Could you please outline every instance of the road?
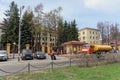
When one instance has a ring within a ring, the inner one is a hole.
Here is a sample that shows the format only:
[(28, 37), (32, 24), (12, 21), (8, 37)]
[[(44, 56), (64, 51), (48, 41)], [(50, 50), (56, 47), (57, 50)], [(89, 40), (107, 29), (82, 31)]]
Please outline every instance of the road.
[(36, 60), (38, 59), (30, 60), (26, 60), (22, 61), (22, 60), (18, 62), (18, 60), (16, 56), (15, 59), (10, 59), (7, 61), (0, 62), (0, 76), (9, 75), (21, 72), (25, 72), (30, 71), (41, 69), (48, 68), (52, 68), (57, 67), (66, 66), (70, 65), (69, 61), (70, 62), (69, 58), (58, 56), (57, 55), (57, 60), (51, 60), (49, 56), (48, 54), (47, 59), (43, 60)]

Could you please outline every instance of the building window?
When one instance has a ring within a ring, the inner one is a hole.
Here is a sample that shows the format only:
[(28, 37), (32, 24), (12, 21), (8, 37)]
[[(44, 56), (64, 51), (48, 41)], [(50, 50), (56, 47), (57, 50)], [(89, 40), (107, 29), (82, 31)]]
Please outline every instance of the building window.
[(96, 38), (97, 40), (97, 37)]
[(85, 32), (82, 33), (85, 34)]
[(50, 38), (52, 36), (50, 33)]
[(53, 47), (55, 45), (53, 42)]
[(91, 35), (91, 30), (90, 33)]
[(50, 40), (51, 41), (52, 41), (51, 37)]
[(91, 40), (91, 35), (90, 38)]
[(94, 35), (94, 32), (93, 33)]
[(93, 38), (94, 40), (94, 37)]
[(86, 37), (83, 37), (83, 41), (85, 38)]

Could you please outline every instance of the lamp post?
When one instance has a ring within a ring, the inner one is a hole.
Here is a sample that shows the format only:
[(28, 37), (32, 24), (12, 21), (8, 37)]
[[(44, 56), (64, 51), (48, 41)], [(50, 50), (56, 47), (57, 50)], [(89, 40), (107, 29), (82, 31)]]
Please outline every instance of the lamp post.
[(13, 58), (14, 60), (15, 51), (15, 47), (16, 43), (14, 41), (13, 46)]
[(24, 6), (20, 7), (20, 13), (19, 26), (19, 35), (18, 39), (19, 37), (18, 42), (18, 61), (20, 61), (20, 52), (21, 46), (20, 48), (21, 38), (21, 19), (22, 11), (24, 8)]

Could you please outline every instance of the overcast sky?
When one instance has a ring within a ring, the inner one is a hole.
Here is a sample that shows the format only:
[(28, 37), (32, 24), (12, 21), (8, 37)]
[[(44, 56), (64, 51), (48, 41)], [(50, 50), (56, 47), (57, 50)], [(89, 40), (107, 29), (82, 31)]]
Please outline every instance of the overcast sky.
[(61, 14), (63, 16), (64, 20), (71, 21), (74, 19), (76, 20), (77, 26), (78, 28), (89, 27), (96, 28), (97, 22), (104, 22), (106, 21), (110, 23), (119, 23), (120, 25), (120, 0), (0, 0), (0, 22), (2, 22), (3, 18), (4, 17), (5, 17), (3, 13), (4, 13), (6, 9), (7, 11), (9, 8), (9, 6), (12, 1), (16, 1), (15, 2), (18, 6), (19, 7), (23, 5), (27, 8), (29, 6), (31, 6), (33, 9), (37, 4), (42, 3), (43, 5), (44, 11), (47, 11), (52, 10), (60, 6), (64, 9), (63, 10)]

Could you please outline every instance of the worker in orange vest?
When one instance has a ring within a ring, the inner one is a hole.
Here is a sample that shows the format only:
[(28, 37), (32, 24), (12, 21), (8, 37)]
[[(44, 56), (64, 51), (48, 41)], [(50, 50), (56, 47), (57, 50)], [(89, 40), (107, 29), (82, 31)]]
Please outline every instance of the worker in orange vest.
[(51, 60), (55, 60), (56, 59), (54, 54), (55, 54), (54, 50), (52, 50), (50, 54), (51, 58)]
[(55, 51), (54, 53), (54, 50), (52, 50), (51, 55), (54, 55)]

